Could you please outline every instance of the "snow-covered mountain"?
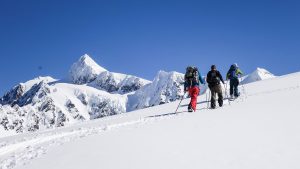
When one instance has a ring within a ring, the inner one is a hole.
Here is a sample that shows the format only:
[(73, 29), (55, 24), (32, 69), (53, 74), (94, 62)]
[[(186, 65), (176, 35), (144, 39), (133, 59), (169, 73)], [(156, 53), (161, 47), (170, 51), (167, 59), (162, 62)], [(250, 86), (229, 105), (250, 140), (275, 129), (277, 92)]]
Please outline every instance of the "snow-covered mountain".
[(276, 76), (271, 73), (265, 69), (261, 68), (257, 68), (255, 71), (250, 74), (245, 76), (241, 83), (241, 84), (245, 84), (254, 82), (268, 79), (276, 77)]
[(39, 84), (42, 80), (43, 81), (46, 83), (48, 83), (56, 81), (56, 79), (51, 78), (53, 77), (46, 76), (48, 77), (39, 77), (29, 81), (25, 83), (21, 83), (14, 87), (8, 92), (0, 99), (0, 104), (5, 105), (7, 104), (14, 105), (18, 102), (19, 102), (19, 99), (35, 85)]
[[(182, 97), (183, 93), (183, 86), (182, 86), (184, 75), (176, 72), (168, 72), (160, 71), (152, 83), (146, 80), (134, 76), (104, 71), (97, 76), (93, 82), (81, 85), (69, 83), (65, 83), (50, 77), (40, 77), (18, 85), (2, 97), (0, 101), (1, 105), (0, 112), (1, 116), (0, 123), (6, 130), (12, 130), (16, 132), (33, 131), (41, 129), (57, 127), (73, 124), (77, 122), (94, 119), (126, 112), (147, 107), (168, 103), (176, 100)], [(88, 58), (84, 55), (80, 60)]]
[(126, 112), (127, 98), (127, 93), (134, 92), (150, 82), (144, 79), (135, 76), (109, 72), (100, 66), (88, 55), (84, 55), (75, 63), (71, 67), (69, 74), (70, 82), (66, 82), (55, 79), (51, 77), (40, 77), (18, 85), (14, 87), (0, 99), (0, 124), (5, 130), (9, 130), (17, 132), (35, 131), (40, 129), (58, 127), (76, 123), (77, 122), (94, 119)]
[(59, 127), (78, 122), (126, 112), (126, 96), (116, 94), (114, 95), (88, 86), (65, 83), (60, 83), (49, 77), (39, 77), (39, 78), (17, 85), (1, 99), (0, 118), (0, 124), (7, 130), (12, 130), (16, 132), (33, 131), (45, 128)]
[(128, 96), (128, 110), (134, 110), (152, 106), (154, 106), (162, 104), (171, 102), (181, 98), (183, 96), (184, 92), (183, 86), (184, 80), (184, 74), (183, 74), (176, 72), (171, 72), (159, 71), (157, 75), (154, 79), (152, 83), (145, 86), (133, 94)]
[(95, 88), (106, 91), (110, 93), (115, 93), (124, 94), (129, 93), (135, 91), (147, 84), (151, 82), (149, 81), (135, 76), (118, 73), (111, 72), (100, 66), (89, 56), (85, 54), (75, 63), (72, 66), (69, 72), (69, 79), (75, 84), (86, 84)]
[(118, 73), (111, 72), (107, 71), (100, 73), (94, 81), (88, 84), (89, 85), (98, 89), (107, 91), (107, 92), (111, 93), (115, 93), (124, 94), (129, 93), (135, 91), (139, 89), (143, 86), (150, 83), (150, 81), (140, 78), (135, 76)]
[(72, 65), (71, 68), (69, 72), (69, 77), (72, 82), (76, 84), (85, 84), (94, 81), (98, 75), (102, 72), (107, 71), (106, 69), (98, 65), (91, 57), (86, 54), (82, 56), (81, 56), (79, 60)]

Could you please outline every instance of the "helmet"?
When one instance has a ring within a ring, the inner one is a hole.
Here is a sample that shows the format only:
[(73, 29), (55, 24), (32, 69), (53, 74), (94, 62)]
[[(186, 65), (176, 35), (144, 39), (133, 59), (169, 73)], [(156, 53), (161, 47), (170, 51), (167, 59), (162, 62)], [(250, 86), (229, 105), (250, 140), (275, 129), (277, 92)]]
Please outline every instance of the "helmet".
[(238, 64), (236, 63), (235, 63), (232, 65), (236, 68), (238, 68)]

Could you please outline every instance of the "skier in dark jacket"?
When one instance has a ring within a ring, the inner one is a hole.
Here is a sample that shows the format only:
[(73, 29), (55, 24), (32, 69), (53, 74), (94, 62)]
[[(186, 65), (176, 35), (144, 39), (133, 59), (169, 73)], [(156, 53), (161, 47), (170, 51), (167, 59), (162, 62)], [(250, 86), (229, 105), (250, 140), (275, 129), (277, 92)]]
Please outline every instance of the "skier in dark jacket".
[(186, 69), (185, 79), (184, 88), (185, 92), (189, 92), (189, 96), (191, 97), (191, 100), (188, 107), (188, 111), (191, 112), (196, 111), (197, 102), (197, 98), (200, 92), (200, 88), (199, 87), (200, 83), (203, 84), (205, 83), (201, 76), (201, 75), (198, 70), (197, 67), (188, 66)]
[(223, 96), (221, 82), (224, 84), (224, 81), (220, 72), (217, 70), (215, 65), (212, 65), (211, 67), (211, 71), (208, 72), (206, 81), (207, 79), (208, 86), (211, 92), (211, 108), (214, 109), (216, 108), (216, 95), (218, 95), (218, 102), (220, 107), (224, 106), (223, 105)]
[(243, 75), (243, 73), (239, 68), (237, 64), (236, 63), (232, 65), (231, 66), (229, 70), (228, 70), (226, 78), (228, 80), (229, 78), (230, 82), (230, 95), (232, 99), (233, 97), (234, 94), (234, 97), (239, 97), (240, 93), (239, 95), (238, 89), (239, 81), (239, 76)]

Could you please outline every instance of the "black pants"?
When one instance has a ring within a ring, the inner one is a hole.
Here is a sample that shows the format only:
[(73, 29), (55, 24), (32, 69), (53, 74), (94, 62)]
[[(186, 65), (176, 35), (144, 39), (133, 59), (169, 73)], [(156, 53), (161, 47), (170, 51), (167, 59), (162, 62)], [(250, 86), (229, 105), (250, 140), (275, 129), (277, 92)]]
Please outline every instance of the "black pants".
[(239, 95), (238, 88), (239, 82), (238, 78), (233, 78), (235, 79), (231, 79), (230, 82), (230, 95), (233, 95), (233, 93), (235, 97), (238, 97)]

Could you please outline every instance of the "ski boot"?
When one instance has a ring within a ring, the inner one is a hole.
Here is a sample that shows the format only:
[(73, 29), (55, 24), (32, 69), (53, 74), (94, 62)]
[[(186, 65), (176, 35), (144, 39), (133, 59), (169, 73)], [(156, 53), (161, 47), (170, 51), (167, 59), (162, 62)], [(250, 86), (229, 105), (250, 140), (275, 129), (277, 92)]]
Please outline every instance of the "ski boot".
[(193, 112), (193, 110), (190, 104), (188, 106), (188, 112)]

